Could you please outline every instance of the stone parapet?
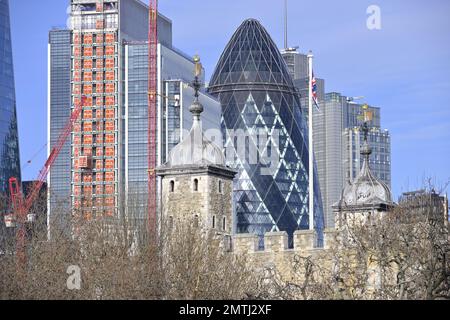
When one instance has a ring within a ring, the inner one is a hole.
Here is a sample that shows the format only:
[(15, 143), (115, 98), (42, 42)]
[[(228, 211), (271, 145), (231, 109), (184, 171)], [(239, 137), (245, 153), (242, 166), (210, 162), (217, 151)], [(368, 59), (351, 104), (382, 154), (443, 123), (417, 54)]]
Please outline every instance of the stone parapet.
[(266, 233), (264, 237), (264, 243), (265, 251), (272, 252), (276, 252), (283, 251), (287, 249), (288, 249), (288, 234), (285, 232), (269, 232), (271, 233)]
[(314, 249), (315, 244), (316, 232), (313, 230), (296, 230), (294, 233), (294, 249), (299, 250), (310, 250)]
[(336, 229), (332, 228), (326, 228), (323, 233), (324, 235), (324, 249), (329, 249), (333, 247), (336, 242), (336, 238), (338, 233)]
[(257, 235), (253, 234), (237, 234), (233, 236), (234, 243), (233, 247), (233, 251), (237, 253), (253, 253), (257, 251), (258, 245), (258, 239)]

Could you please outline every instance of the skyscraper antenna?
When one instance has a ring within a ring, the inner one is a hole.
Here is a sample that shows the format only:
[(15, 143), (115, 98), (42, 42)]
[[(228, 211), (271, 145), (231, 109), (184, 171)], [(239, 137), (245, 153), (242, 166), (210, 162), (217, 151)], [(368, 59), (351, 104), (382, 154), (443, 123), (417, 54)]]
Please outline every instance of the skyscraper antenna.
[(288, 5), (287, 0), (285, 0), (284, 17), (284, 48), (287, 49), (288, 49)]

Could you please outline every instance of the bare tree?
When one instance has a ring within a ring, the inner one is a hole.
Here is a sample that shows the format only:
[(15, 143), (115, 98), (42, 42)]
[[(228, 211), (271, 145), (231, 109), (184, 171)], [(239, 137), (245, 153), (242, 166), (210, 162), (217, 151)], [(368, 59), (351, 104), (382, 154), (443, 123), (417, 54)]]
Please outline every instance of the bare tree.
[[(68, 238), (66, 230), (53, 231), (52, 237), (48, 241), (46, 231), (35, 232), (27, 244), (27, 266), (19, 266), (18, 261), (12, 251), (0, 257), (0, 299), (239, 299), (246, 298), (252, 291), (252, 276), (243, 259), (224, 249), (220, 237), (183, 221), (175, 221), (168, 225), (165, 221), (161, 221), (159, 235), (151, 241), (143, 242), (143, 239), (151, 240), (149, 236), (141, 236), (145, 229), (125, 217), (116, 218), (98, 217), (87, 220), (78, 215), (73, 215), (80, 217), (73, 221), (73, 237)], [(67, 270), (70, 265), (78, 266), (81, 271), (81, 290), (69, 290), (66, 283), (68, 277)]]
[[(30, 230), (27, 245), (27, 265), (21, 266), (14, 252), (15, 238), (12, 233), (0, 254), (0, 299), (366, 299), (448, 299), (450, 276), (448, 225), (436, 209), (435, 203), (424, 198), (420, 204), (402, 203), (384, 215), (373, 215), (359, 223), (348, 224), (345, 232), (337, 232), (334, 241), (322, 250), (307, 251), (303, 250), (287, 253), (278, 253), (287, 265), (283, 272), (277, 268), (277, 257), (272, 264), (257, 262), (254, 254), (229, 252), (224, 246), (222, 235), (206, 230), (187, 220), (160, 221), (158, 237), (152, 237), (147, 233), (146, 208), (142, 205), (130, 205), (130, 198), (124, 215), (115, 218), (98, 216), (86, 219), (80, 215), (74, 215), (70, 238), (65, 226), (52, 228), (52, 236), (48, 240), (45, 225)], [(81, 290), (69, 290), (66, 284), (68, 266), (79, 266), (81, 273)], [(55, 217), (68, 212), (53, 212)], [(35, 213), (45, 209), (34, 207)]]
[(431, 197), (420, 198), (420, 203), (402, 203), (386, 213), (366, 215), (365, 219), (347, 220), (341, 231), (336, 233), (335, 241), (321, 253), (307, 254), (296, 254), (291, 262), (292, 275), (287, 277), (271, 266), (264, 268), (261, 283), (267, 285), (259, 292), (270, 293), (267, 298), (300, 299), (450, 299), (450, 279), (448, 225), (442, 214), (442, 210)]

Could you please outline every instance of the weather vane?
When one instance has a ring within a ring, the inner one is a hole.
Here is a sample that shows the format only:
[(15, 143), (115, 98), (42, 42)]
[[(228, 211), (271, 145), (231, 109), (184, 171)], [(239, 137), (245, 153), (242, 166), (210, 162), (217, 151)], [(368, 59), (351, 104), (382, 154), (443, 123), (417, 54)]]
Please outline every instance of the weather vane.
[(367, 142), (368, 140), (369, 127), (368, 124), (371, 120), (372, 122), (373, 115), (372, 111), (368, 111), (369, 107), (366, 103), (362, 106), (363, 112), (363, 123), (361, 127), (361, 129), (364, 135), (364, 141)]
[(197, 55), (196, 54), (193, 58), (194, 63), (195, 65), (194, 72), (195, 78), (192, 84), (194, 88), (195, 92), (195, 97), (198, 101), (199, 94), (199, 91), (201, 87), (201, 83), (199, 79), (200, 75), (201, 77), (202, 69), (202, 65), (200, 61), (200, 57)]

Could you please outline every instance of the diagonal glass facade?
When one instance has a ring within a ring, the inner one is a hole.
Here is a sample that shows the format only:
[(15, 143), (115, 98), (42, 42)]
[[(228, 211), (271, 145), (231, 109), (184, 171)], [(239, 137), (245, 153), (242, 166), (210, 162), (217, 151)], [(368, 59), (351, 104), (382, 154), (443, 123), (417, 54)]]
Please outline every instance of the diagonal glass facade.
[[(308, 195), (308, 142), (306, 122), (301, 110), (298, 95), (284, 61), (271, 37), (259, 22), (251, 18), (243, 22), (234, 34), (223, 52), (211, 79), (208, 91), (213, 95), (218, 97), (222, 106), (222, 127), (227, 157), (227, 164), (239, 170), (234, 188), (234, 202), (237, 221), (237, 233), (254, 233), (261, 236), (267, 231), (287, 231), (291, 239), (294, 230), (309, 228)], [(318, 231), (319, 245), (321, 241), (323, 225), (323, 212), (319, 187), (316, 183), (315, 196), (315, 227)], [(266, 155), (277, 156), (276, 167), (267, 174), (266, 165), (261, 161), (249, 162), (249, 150), (257, 150), (257, 159), (263, 159)], [(246, 135), (245, 152), (240, 152), (235, 136), (240, 131)], [(254, 131), (266, 133), (268, 142), (263, 144), (253, 138)], [(314, 181), (318, 181), (316, 173)]]
[(13, 176), (21, 179), (20, 167), (18, 133), (16, 107), (12, 52), (9, 11), (9, 5), (8, 0), (1, 0), (0, 3), (0, 193), (7, 193), (7, 188), (8, 179)]

